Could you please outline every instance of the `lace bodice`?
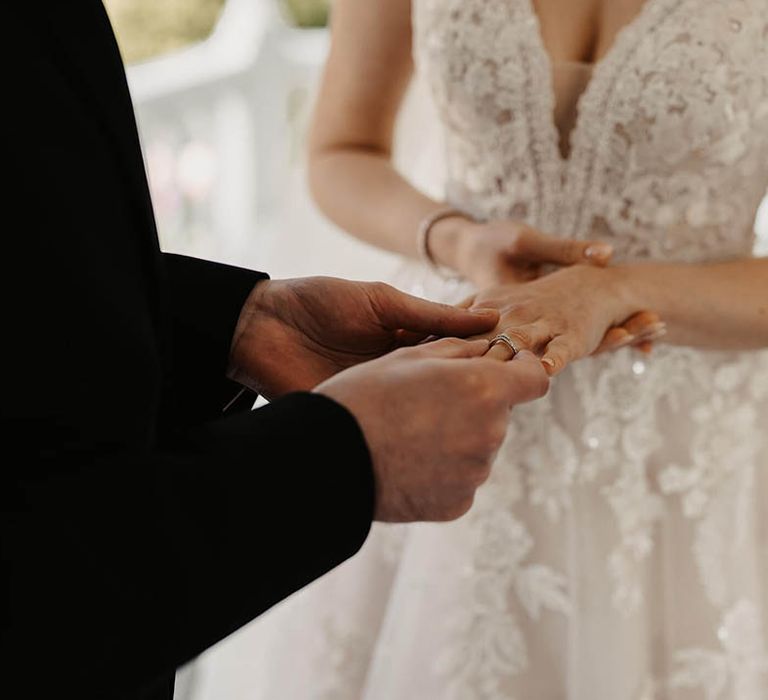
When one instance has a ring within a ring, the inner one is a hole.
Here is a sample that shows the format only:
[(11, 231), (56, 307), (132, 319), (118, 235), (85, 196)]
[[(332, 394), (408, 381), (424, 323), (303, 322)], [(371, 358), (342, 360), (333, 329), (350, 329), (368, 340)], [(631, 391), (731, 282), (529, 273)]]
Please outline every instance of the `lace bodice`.
[(768, 2), (764, 0), (647, 0), (639, 15), (621, 31), (607, 55), (595, 66), (594, 74), (580, 100), (568, 159), (561, 157), (553, 116), (555, 104), (551, 67), (531, 0), (414, 0), (415, 59), (431, 90), (447, 137), (448, 199), (478, 217), (520, 218), (550, 233), (575, 237), (598, 236), (614, 242), (620, 258), (648, 258), (693, 261), (747, 254), (752, 250), (754, 214), (768, 186)]

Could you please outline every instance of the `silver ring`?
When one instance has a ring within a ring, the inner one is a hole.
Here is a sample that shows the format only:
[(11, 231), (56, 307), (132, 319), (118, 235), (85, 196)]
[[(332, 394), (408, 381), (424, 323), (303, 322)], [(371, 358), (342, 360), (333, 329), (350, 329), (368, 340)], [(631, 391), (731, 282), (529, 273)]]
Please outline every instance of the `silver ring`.
[(500, 343), (502, 343), (507, 346), (512, 353), (513, 359), (520, 351), (510, 336), (505, 333), (501, 333), (496, 336), (491, 340), (490, 344), (489, 349)]

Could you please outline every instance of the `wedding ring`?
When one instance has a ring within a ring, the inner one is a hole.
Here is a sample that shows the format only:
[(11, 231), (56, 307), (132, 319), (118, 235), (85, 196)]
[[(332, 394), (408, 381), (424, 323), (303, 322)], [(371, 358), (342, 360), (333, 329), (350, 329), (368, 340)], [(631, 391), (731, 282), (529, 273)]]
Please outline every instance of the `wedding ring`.
[(489, 349), (500, 343), (501, 343), (508, 347), (512, 354), (513, 359), (520, 351), (510, 336), (505, 333), (501, 333), (494, 337), (490, 342)]

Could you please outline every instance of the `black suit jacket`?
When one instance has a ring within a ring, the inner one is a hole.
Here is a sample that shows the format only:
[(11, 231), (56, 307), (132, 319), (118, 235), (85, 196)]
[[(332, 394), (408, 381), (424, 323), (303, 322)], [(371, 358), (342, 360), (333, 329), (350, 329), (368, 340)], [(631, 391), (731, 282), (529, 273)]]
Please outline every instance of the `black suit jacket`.
[(240, 389), (224, 377), (231, 335), (242, 303), (262, 274), (160, 252), (131, 105), (120, 56), (100, 0), (43, 0), (11, 3), (4, 11), (6, 55), (3, 165), (11, 184), (4, 208), (2, 339), (2, 639), (0, 691), (5, 698), (170, 697), (174, 669), (356, 552), (366, 538), (372, 518), (374, 491), (370, 458), (360, 428), (345, 408), (312, 393), (290, 395), (260, 410), (222, 416), (222, 408)]

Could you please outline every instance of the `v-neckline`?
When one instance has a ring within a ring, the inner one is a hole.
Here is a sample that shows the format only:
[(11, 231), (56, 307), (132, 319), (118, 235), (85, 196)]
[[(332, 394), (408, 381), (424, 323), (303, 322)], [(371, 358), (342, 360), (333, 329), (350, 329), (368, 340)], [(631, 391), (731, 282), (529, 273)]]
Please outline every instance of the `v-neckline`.
[(555, 159), (563, 169), (578, 157), (577, 151), (585, 126), (587, 107), (593, 100), (593, 96), (602, 88), (602, 84), (614, 64), (618, 61), (633, 42), (634, 38), (647, 23), (663, 0), (645, 0), (637, 14), (617, 31), (609, 48), (599, 59), (593, 62), (585, 63), (592, 71), (584, 89), (576, 100), (576, 113), (575, 120), (567, 136), (568, 152), (565, 156), (561, 153), (560, 144), (561, 134), (556, 124), (555, 113), (557, 96), (554, 85), (554, 70), (556, 65), (544, 42), (540, 18), (532, 0), (523, 0), (533, 29), (534, 48), (544, 73), (542, 87), (546, 97), (545, 104), (547, 113), (546, 122), (555, 154)]
[[(538, 204), (531, 215), (535, 225), (565, 236), (578, 236), (588, 225), (590, 207), (585, 204), (590, 200), (597, 164), (605, 150), (610, 148), (610, 137), (603, 122), (623, 69), (644, 37), (665, 19), (686, 0), (647, 0), (637, 15), (617, 32), (609, 49), (593, 66), (592, 74), (576, 102), (576, 116), (568, 137), (569, 148), (566, 157), (561, 153), (559, 132), (556, 123), (553, 63), (544, 43), (538, 16), (531, 0), (519, 0), (530, 30), (523, 45), (521, 59), (528, 70), (529, 139), (534, 162), (534, 176)], [(565, 208), (563, 202), (575, 203)]]

